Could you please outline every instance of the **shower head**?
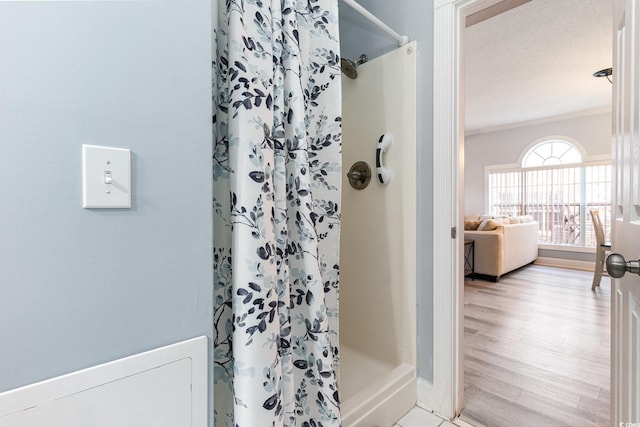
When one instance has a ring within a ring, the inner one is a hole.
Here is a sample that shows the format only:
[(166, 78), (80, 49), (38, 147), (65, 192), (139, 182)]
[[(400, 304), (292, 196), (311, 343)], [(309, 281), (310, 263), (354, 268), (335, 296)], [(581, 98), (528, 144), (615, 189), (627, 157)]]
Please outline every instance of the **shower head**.
[(362, 64), (368, 61), (368, 59), (366, 55), (363, 54), (354, 61), (346, 58), (341, 58), (341, 69), (344, 74), (348, 77), (352, 79), (357, 79), (357, 67)]

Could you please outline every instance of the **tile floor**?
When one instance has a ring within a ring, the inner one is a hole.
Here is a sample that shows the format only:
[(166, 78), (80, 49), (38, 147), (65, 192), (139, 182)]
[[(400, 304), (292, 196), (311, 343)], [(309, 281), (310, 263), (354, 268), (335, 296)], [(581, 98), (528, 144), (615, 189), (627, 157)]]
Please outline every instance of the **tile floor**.
[(471, 425), (459, 420), (455, 420), (455, 424), (449, 421), (443, 419), (426, 410), (416, 406), (396, 423), (393, 427), (472, 427)]

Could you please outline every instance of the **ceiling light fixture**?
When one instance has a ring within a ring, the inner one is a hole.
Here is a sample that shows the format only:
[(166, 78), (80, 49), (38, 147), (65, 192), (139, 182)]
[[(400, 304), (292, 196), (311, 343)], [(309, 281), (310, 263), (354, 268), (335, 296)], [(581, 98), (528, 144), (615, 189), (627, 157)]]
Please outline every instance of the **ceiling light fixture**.
[(611, 77), (610, 77), (612, 74), (612, 68), (607, 68), (598, 71), (594, 73), (593, 74), (594, 77), (605, 77), (610, 81), (608, 82), (613, 83)]

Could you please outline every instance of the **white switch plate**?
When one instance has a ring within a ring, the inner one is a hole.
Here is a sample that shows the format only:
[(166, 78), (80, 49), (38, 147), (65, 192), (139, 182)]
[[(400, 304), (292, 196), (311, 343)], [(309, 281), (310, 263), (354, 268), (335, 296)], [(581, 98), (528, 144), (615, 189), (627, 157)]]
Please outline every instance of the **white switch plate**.
[[(83, 208), (131, 208), (130, 150), (128, 149), (88, 145), (82, 145), (83, 196)], [(107, 179), (110, 175), (111, 183)]]

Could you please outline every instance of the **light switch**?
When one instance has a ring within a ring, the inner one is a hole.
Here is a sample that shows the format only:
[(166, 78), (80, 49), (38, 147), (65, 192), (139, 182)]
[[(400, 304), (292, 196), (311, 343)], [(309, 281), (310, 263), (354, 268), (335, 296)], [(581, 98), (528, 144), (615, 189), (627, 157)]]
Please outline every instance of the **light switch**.
[(88, 145), (82, 145), (83, 171), (83, 208), (131, 208), (131, 202), (130, 149), (108, 147)]

